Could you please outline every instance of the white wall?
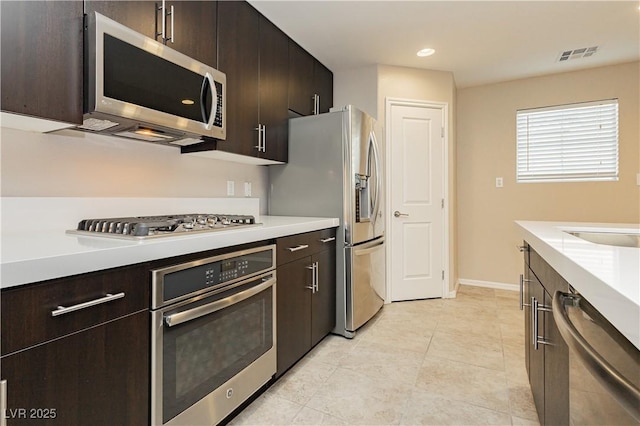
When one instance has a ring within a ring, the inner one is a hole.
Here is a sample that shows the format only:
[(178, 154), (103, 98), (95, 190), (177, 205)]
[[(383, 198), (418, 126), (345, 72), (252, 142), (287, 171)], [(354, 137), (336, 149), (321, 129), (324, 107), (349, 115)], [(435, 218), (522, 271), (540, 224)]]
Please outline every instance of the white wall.
[(55, 134), (44, 134), (6, 128), (0, 128), (1, 183), (1, 196), (7, 197), (226, 197), (226, 181), (232, 179), (235, 183), (236, 197), (243, 197), (243, 182), (252, 182), (252, 196), (260, 199), (261, 214), (266, 214), (267, 205), (268, 169), (264, 166), (255, 166), (184, 155), (176, 148), (129, 140), (68, 130)]

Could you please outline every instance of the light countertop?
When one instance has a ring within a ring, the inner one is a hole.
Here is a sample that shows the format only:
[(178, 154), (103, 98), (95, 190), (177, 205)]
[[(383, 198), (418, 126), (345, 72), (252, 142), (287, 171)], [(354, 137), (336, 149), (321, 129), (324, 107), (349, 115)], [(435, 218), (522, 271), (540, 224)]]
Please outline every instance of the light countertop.
[(636, 234), (640, 233), (640, 224), (619, 224), (517, 221), (525, 241), (531, 245), (570, 285), (584, 297), (640, 350), (640, 248), (591, 243), (564, 231), (603, 232), (611, 232)]
[(3, 233), (2, 239), (0, 287), (4, 288), (56, 278), (186, 254), (231, 246), (339, 226), (339, 220), (335, 218), (292, 217), (276, 216), (260, 216), (259, 222), (263, 225), (222, 231), (136, 241), (132, 241), (100, 237), (92, 237), (66, 234), (63, 230), (40, 230), (36, 232)]

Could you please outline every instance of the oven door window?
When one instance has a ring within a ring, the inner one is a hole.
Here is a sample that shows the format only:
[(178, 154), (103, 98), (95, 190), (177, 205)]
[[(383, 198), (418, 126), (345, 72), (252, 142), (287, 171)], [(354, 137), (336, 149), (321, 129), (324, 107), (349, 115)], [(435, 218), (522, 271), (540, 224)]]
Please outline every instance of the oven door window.
[[(163, 422), (168, 421), (204, 397), (251, 364), (273, 346), (273, 287), (269, 287), (256, 295), (218, 311), (173, 327), (164, 326), (163, 349)], [(204, 304), (212, 300), (205, 299), (193, 306)]]

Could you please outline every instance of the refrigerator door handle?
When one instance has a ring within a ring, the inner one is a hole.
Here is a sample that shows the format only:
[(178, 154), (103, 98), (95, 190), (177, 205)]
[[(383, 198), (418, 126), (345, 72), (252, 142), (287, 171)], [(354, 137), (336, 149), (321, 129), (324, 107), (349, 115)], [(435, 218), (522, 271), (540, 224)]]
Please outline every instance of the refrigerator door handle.
[(372, 219), (374, 226), (378, 215), (380, 210), (381, 174), (380, 162), (375, 133), (371, 130), (370, 137), (370, 142), (372, 149), (375, 165), (375, 199), (373, 200), (373, 204)]

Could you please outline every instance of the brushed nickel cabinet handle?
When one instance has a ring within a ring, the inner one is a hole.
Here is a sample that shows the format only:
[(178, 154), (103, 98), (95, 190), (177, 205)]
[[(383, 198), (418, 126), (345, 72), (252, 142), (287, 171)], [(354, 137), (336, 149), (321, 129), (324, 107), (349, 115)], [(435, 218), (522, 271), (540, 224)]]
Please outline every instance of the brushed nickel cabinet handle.
[(332, 242), (330, 241), (335, 241), (336, 238), (334, 237), (330, 237), (328, 238), (320, 239), (320, 242), (325, 243)]
[(51, 311), (52, 318), (54, 317), (66, 314), (83, 309), (101, 304), (113, 301), (125, 297), (125, 292), (115, 294), (107, 293), (104, 297), (93, 300), (75, 305), (67, 307), (62, 306), (58, 306), (56, 310)]
[(294, 252), (305, 249), (309, 247), (309, 245), (305, 245), (303, 244), (295, 247), (291, 247), (287, 248), (290, 252)]
[(531, 304), (525, 304), (524, 301), (524, 283), (526, 282), (528, 283), (532, 280), (526, 279), (525, 279), (523, 274), (520, 274), (520, 283), (519, 287), (520, 291), (519, 306), (521, 311), (523, 310), (525, 306), (530, 308)]
[(532, 342), (535, 350), (539, 350), (539, 344), (549, 345), (553, 344), (547, 340), (542, 336), (538, 335), (539, 331), (538, 326), (538, 312), (541, 311), (548, 312), (552, 312), (551, 307), (539, 304), (535, 297), (531, 297), (532, 317)]
[(0, 383), (0, 426), (6, 426), (6, 422), (7, 398), (7, 380), (2, 380)]

